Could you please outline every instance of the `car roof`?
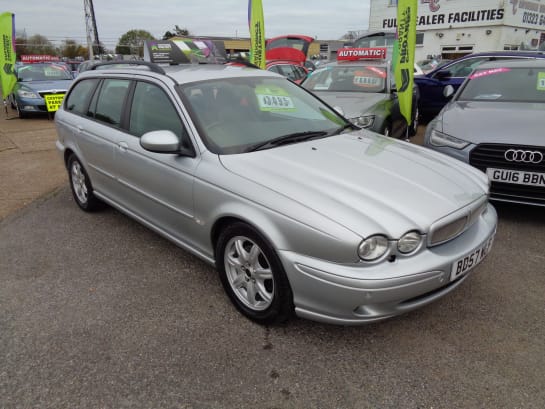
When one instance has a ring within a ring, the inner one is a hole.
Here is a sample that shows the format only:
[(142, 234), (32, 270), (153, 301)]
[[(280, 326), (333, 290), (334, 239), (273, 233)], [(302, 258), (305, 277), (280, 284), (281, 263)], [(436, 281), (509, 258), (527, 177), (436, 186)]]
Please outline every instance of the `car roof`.
[(446, 68), (451, 65), (459, 61), (472, 58), (485, 56), (486, 57), (493, 57), (534, 58), (545, 58), (545, 52), (541, 51), (521, 50), (503, 50), (501, 51), (493, 51), (473, 53), (451, 60), (447, 63), (443, 65), (437, 67), (425, 75), (429, 75)]
[(387, 67), (389, 63), (385, 60), (362, 59), (355, 61), (336, 61), (325, 64), (318, 67), (320, 69), (327, 67), (331, 67), (338, 66), (342, 67), (349, 66), (364, 66), (362, 65), (368, 66)]
[(96, 76), (105, 76), (113, 74), (117, 74), (147, 76), (162, 78), (166, 75), (178, 84), (184, 84), (201, 81), (219, 79), (255, 76), (262, 77), (272, 77), (285, 78), (278, 74), (265, 70), (249, 67), (224, 64), (180, 64), (182, 65), (162, 66), (157, 65), (158, 71), (163, 71), (164, 73), (158, 72), (154, 72), (149, 69), (142, 69), (142, 66), (128, 67), (119, 67), (108, 69), (97, 70), (93, 69), (85, 71), (77, 77), (82, 78)]
[(483, 63), (479, 65), (476, 69), (482, 70), (480, 69), (499, 68), (515, 68), (519, 67), (530, 68), (545, 68), (545, 59), (541, 58), (535, 58), (537, 59), (529, 58), (526, 59), (506, 60), (492, 61)]

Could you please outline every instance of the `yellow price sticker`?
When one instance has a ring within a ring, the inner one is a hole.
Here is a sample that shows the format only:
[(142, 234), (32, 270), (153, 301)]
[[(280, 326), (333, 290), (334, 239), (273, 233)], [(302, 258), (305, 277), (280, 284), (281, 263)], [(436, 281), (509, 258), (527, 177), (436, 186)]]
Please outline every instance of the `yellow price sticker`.
[(54, 112), (58, 110), (58, 109), (61, 105), (65, 94), (50, 94), (44, 96), (45, 101), (47, 110), (49, 112)]

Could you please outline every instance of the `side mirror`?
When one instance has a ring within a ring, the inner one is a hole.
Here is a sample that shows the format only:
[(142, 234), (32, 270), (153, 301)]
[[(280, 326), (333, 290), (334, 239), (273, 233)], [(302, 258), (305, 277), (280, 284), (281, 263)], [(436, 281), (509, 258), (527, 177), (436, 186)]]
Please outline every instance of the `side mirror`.
[(451, 74), (450, 70), (440, 70), (435, 74), (435, 78), (440, 80), (447, 79), (452, 77), (452, 72)]
[(450, 98), (454, 95), (455, 91), (454, 87), (451, 85), (446, 85), (443, 90), (443, 94), (445, 98)]
[(182, 147), (178, 138), (171, 130), (160, 130), (148, 132), (141, 136), (140, 141), (140, 145), (147, 151), (158, 153), (163, 153), (180, 154), (186, 156), (194, 156), (194, 154), (191, 150)]

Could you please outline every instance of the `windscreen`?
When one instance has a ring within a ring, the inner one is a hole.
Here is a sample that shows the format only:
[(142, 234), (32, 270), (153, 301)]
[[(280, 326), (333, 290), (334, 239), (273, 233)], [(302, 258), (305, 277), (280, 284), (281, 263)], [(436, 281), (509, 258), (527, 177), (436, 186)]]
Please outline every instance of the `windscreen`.
[(545, 66), (538, 68), (516, 67), (502, 67), (487, 69), (478, 69), (470, 76), (468, 81), (459, 95), (458, 100), (463, 101), (498, 101), (521, 102), (534, 102), (545, 103)]
[(348, 124), (346, 120), (311, 94), (286, 79), (270, 77), (246, 77), (204, 81), (180, 86), (181, 94), (206, 145), (213, 153), (228, 154), (247, 152), (264, 143), (290, 134), (320, 132), (328, 135)]
[(71, 80), (72, 77), (69, 71), (65, 68), (59, 65), (51, 64), (29, 64), (17, 68), (17, 77), (20, 82), (45, 81), (60, 80)]
[(380, 93), (386, 92), (386, 86), (387, 72), (385, 67), (370, 66), (362, 65), (360, 66), (334, 66), (326, 67), (317, 70), (304, 82), (303, 86), (312, 91), (351, 92), (357, 92)]

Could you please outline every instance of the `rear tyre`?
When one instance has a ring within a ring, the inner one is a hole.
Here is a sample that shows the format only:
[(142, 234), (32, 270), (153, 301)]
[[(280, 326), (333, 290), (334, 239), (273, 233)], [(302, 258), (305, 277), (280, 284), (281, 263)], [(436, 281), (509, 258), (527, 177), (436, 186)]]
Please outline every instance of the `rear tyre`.
[(68, 171), (71, 190), (74, 198), (79, 207), (83, 210), (89, 212), (98, 210), (102, 208), (103, 204), (93, 193), (93, 189), (89, 178), (83, 166), (75, 155), (71, 155), (68, 160)]
[(272, 324), (287, 321), (293, 314), (293, 298), (290, 286), (282, 265), (276, 253), (272, 247), (256, 230), (244, 223), (239, 222), (229, 226), (223, 230), (218, 239), (216, 247), (216, 265), (223, 287), (236, 308), (247, 317), (260, 324)]

